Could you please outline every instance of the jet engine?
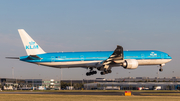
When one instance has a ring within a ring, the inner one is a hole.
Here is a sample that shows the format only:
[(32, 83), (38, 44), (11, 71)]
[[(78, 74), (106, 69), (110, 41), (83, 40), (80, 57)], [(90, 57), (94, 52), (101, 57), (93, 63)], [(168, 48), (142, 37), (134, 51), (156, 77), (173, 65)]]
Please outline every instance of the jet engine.
[(138, 66), (138, 61), (134, 59), (127, 59), (127, 61), (126, 59), (122, 65), (125, 69), (136, 69)]

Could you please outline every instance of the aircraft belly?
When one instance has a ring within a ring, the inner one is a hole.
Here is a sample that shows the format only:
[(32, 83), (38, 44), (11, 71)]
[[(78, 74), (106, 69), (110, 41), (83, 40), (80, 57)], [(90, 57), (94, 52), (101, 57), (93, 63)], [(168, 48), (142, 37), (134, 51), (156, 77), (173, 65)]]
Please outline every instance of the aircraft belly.
[(170, 59), (155, 59), (151, 60), (137, 60), (139, 65), (157, 65), (166, 63), (172, 60)]
[(96, 66), (97, 62), (98, 63), (102, 61), (77, 61), (79, 62), (75, 61), (73, 62), (48, 62), (38, 63), (41, 65), (49, 66), (53, 67), (66, 68), (81, 67), (92, 67)]

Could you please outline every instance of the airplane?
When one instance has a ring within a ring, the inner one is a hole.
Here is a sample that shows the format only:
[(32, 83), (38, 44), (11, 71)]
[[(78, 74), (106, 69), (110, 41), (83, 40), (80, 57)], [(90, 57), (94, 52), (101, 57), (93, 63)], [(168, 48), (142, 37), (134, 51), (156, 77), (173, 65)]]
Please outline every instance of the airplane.
[(172, 60), (171, 56), (166, 53), (161, 51), (151, 50), (132, 50), (124, 51), (122, 46), (117, 45), (117, 48), (113, 51), (95, 51), (75, 52), (61, 52), (47, 53), (29, 36), (24, 29), (18, 29), (18, 31), (22, 40), (25, 49), (27, 53), (27, 55), (26, 56), (14, 57), (5, 57), (7, 58), (14, 59), (18, 59), (21, 61), (32, 63), (39, 65), (47, 66), (57, 68), (78, 68), (76, 67), (88, 68), (90, 71), (86, 73), (87, 76), (94, 75), (92, 74), (97, 74), (97, 71), (93, 70), (95, 69), (99, 70), (101, 75), (104, 75), (112, 72), (112, 67), (122, 66), (125, 69), (135, 69), (139, 66), (150, 65), (159, 65), (160, 67), (159, 71), (163, 71), (162, 67), (167, 63), (171, 61)]

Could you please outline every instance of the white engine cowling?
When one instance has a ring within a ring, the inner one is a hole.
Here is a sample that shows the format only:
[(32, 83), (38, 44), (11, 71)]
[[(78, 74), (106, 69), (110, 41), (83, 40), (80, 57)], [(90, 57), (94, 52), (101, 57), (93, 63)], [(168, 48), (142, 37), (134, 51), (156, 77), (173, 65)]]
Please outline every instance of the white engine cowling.
[(138, 66), (138, 61), (134, 59), (129, 59), (125, 60), (125, 62), (123, 63), (123, 67), (126, 69), (136, 69)]

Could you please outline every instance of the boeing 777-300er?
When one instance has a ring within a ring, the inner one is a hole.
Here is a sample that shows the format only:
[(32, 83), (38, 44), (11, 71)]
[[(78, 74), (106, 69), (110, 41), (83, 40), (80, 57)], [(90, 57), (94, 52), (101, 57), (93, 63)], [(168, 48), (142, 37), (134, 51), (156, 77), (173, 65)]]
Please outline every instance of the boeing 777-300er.
[(160, 65), (160, 67), (159, 71), (160, 71), (164, 70), (162, 68), (165, 64), (166, 63), (171, 61), (172, 59), (167, 53), (159, 51), (153, 50), (149, 50), (123, 51), (123, 47), (118, 45), (116, 49), (113, 51), (97, 51), (77, 52), (62, 52), (46, 53), (30, 36), (26, 33), (24, 29), (18, 29), (18, 30), (26, 51), (27, 52), (27, 56), (13, 57), (6, 57), (9, 58), (14, 59), (18, 59), (22, 61), (36, 64), (58, 68), (77, 68), (75, 67), (89, 68), (90, 71), (85, 74), (88, 76), (98, 73), (92, 69), (96, 69), (99, 70), (101, 75), (103, 75), (113, 72), (111, 71), (112, 67), (114, 67), (121, 66), (126, 69), (135, 69), (139, 66), (144, 65)]

